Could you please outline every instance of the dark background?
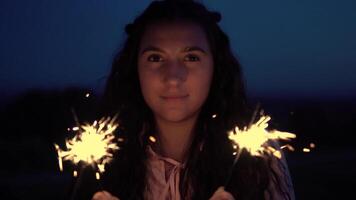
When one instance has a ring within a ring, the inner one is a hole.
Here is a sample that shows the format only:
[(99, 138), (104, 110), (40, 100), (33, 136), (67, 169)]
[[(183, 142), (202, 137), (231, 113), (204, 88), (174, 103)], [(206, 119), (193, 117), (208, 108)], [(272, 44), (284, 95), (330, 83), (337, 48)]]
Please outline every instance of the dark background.
[[(273, 117), (273, 127), (298, 134), (297, 138), (290, 143), (296, 148), (296, 152), (286, 152), (295, 188), (297, 199), (345, 199), (355, 190), (356, 180), (356, 149), (353, 138), (355, 132), (356, 96), (356, 2), (352, 0), (333, 1), (329, 0), (297, 1), (211, 1), (203, 1), (210, 9), (221, 11), (223, 18), (220, 24), (230, 37), (233, 48), (243, 65), (248, 92), (252, 105), (259, 102), (264, 110)], [(0, 199), (66, 199), (73, 188), (75, 183), (68, 166), (64, 173), (59, 172), (53, 143), (62, 143), (69, 134), (67, 128), (76, 125), (70, 108), (74, 108), (82, 122), (97, 119), (96, 110), (113, 55), (120, 47), (124, 38), (123, 27), (143, 10), (150, 1), (135, 0), (131, 1), (96, 1), (92, 0), (72, 1), (41, 1), (1, 0), (0, 5), (0, 65), (1, 69), (0, 82), (0, 119), (2, 123), (0, 141), (1, 162), (0, 179)], [(317, 145), (310, 153), (304, 153), (300, 150), (312, 142)], [(90, 92), (89, 98), (84, 96)]]

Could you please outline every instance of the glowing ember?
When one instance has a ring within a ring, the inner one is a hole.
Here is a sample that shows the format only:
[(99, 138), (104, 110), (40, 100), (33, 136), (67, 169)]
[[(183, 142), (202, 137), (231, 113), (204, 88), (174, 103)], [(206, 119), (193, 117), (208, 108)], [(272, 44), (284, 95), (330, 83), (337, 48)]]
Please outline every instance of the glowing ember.
[(315, 144), (314, 143), (310, 143), (310, 147), (313, 148), (315, 148)]
[(287, 145), (281, 146), (281, 150), (282, 149), (286, 148), (291, 151), (295, 151), (294, 147), (288, 144)]
[[(265, 129), (268, 127), (268, 122), (271, 118), (268, 116), (262, 116), (257, 123), (253, 124), (248, 128), (246, 127), (242, 130), (235, 126), (235, 131), (229, 131), (229, 139), (233, 141), (233, 144), (238, 146), (241, 152), (242, 149), (246, 149), (251, 155), (256, 156), (260, 156), (264, 153), (270, 154), (276, 156), (277, 158), (281, 158), (281, 152), (266, 143), (270, 140), (275, 140), (279, 139), (284, 140), (289, 140), (296, 137), (294, 134), (287, 132), (283, 132), (275, 130), (269, 131)], [(236, 148), (234, 145), (234, 149)], [(235, 154), (236, 156), (236, 151)]]
[(215, 114), (211, 116), (213, 117), (211, 118), (216, 118), (217, 116), (217, 114)]
[(303, 152), (307, 152), (306, 153), (310, 152), (310, 149), (308, 148), (303, 148)]
[[(57, 151), (60, 171), (64, 170), (63, 169), (62, 161), (68, 160), (76, 164), (82, 162), (86, 165), (96, 166), (100, 173), (104, 172), (104, 166), (111, 161), (113, 152), (119, 149), (118, 144), (113, 143), (114, 137), (113, 133), (118, 126), (115, 122), (115, 118), (111, 119), (109, 118), (102, 118), (99, 122), (95, 121), (92, 125), (88, 124), (82, 125), (81, 124), (79, 133), (73, 138), (69, 140), (66, 140), (66, 151), (59, 148), (58, 144), (54, 144)], [(101, 175), (96, 174), (97, 179), (99, 179)], [(74, 176), (76, 176), (78, 172), (74, 171)]]
[(90, 93), (86, 93), (85, 97), (88, 98), (90, 95)]
[(156, 138), (152, 136), (149, 136), (149, 140), (154, 143), (156, 142)]
[(58, 145), (56, 144), (54, 144), (58, 155), (58, 162), (60, 171), (63, 171), (62, 156), (62, 152)]
[(99, 180), (100, 179), (100, 175), (97, 171), (96, 173), (96, 179)]

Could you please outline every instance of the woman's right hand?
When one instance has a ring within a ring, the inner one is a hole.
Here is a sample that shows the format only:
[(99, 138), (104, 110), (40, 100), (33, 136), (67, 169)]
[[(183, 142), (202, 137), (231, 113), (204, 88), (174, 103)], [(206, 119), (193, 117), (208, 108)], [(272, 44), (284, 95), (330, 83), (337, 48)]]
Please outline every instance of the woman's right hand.
[(105, 191), (100, 191), (98, 192), (97, 192), (93, 195), (92, 200), (120, 200), (119, 198), (110, 194), (109, 192)]

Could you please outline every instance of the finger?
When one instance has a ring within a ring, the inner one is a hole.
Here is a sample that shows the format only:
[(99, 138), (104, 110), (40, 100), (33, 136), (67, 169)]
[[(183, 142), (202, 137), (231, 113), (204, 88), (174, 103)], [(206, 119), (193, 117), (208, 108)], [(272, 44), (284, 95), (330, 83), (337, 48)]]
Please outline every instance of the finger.
[(224, 191), (222, 192), (221, 192), (219, 196), (221, 200), (235, 200), (231, 193)]
[(119, 200), (119, 198), (118, 198), (115, 196), (114, 196), (108, 192), (107, 191), (103, 191), (104, 194), (108, 200)]
[(106, 198), (104, 193), (102, 192), (97, 192), (93, 195), (92, 200), (105, 200), (108, 198)]
[(215, 191), (214, 196), (215, 194), (219, 194), (224, 191), (226, 191), (223, 189), (225, 188), (221, 186)]
[(233, 196), (228, 191), (227, 193), (224, 189), (224, 187), (219, 187), (215, 192), (211, 198), (209, 199), (212, 200), (235, 200)]
[(93, 197), (92, 200), (118, 200), (120, 199), (110, 194), (109, 192), (105, 191), (99, 191), (101, 192), (96, 192)]
[(209, 200), (217, 200), (217, 198), (222, 191), (223, 191), (223, 187), (219, 187), (214, 193), (212, 196)]

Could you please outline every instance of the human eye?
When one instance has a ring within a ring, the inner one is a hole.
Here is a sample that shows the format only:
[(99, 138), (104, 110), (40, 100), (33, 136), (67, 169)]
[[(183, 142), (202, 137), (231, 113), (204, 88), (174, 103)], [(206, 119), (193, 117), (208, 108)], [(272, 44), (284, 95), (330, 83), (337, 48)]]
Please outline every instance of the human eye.
[(188, 54), (184, 59), (186, 61), (190, 61), (195, 62), (200, 61), (200, 58), (197, 56), (192, 54)]
[(148, 55), (147, 60), (150, 62), (158, 62), (162, 61), (162, 57), (160, 55), (156, 54), (153, 54), (149, 56)]

